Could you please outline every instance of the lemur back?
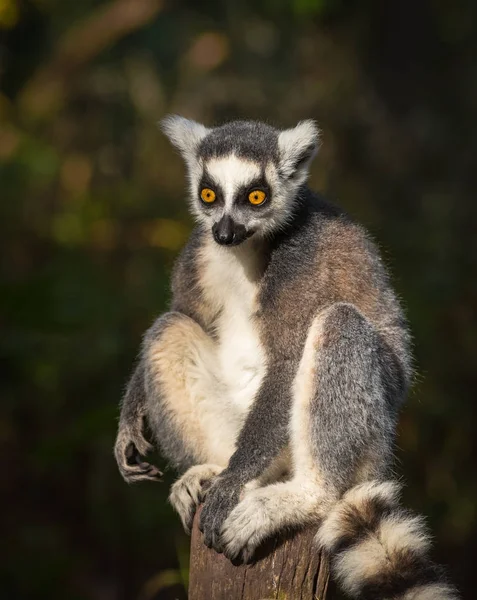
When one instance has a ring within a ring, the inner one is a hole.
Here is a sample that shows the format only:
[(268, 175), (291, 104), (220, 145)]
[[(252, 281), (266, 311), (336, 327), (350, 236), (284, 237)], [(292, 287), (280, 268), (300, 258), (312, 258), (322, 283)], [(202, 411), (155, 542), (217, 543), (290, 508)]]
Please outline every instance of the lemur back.
[(283, 132), (256, 122), (237, 122), (211, 129), (176, 116), (166, 121), (163, 128), (185, 158), (189, 176), (191, 209), (199, 223), (173, 269), (171, 310), (157, 320), (144, 336), (140, 359), (124, 397), (115, 454), (123, 477), (130, 482), (161, 477), (159, 471), (141, 458), (151, 448), (143, 430), (146, 421), (166, 458), (184, 474), (172, 487), (170, 500), (188, 531), (198, 504), (205, 499), (200, 521), (205, 543), (232, 558), (251, 559), (258, 544), (281, 529), (316, 523), (317, 545), (334, 554), (333, 571), (344, 590), (354, 598), (419, 600), (456, 598), (456, 594), (427, 556), (428, 540), (422, 521), (399, 508), (397, 484), (389, 481), (397, 417), (412, 375), (408, 328), (378, 251), (365, 230), (340, 210), (306, 188), (307, 169), (318, 147), (318, 130), (312, 121)]

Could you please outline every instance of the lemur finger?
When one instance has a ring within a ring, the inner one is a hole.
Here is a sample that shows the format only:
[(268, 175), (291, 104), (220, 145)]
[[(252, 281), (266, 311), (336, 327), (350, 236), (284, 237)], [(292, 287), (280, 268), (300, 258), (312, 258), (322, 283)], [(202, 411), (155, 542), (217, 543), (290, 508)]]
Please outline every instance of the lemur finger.
[(183, 490), (172, 489), (169, 500), (173, 507), (179, 515), (184, 529), (187, 534), (190, 535), (191, 530), (196, 507), (191, 503), (187, 493)]
[(218, 552), (220, 551), (216, 548), (215, 541), (216, 543), (216, 537), (214, 533), (213, 527), (209, 529), (207, 527), (204, 532), (204, 544), (210, 549), (212, 548)]
[(202, 501), (205, 495), (202, 490), (223, 468), (213, 464), (194, 465), (174, 483), (171, 489), (169, 500), (173, 507), (178, 513), (185, 529), (187, 533), (190, 533), (194, 516), (198, 506)]
[(193, 481), (184, 481), (181, 479), (172, 486), (169, 500), (173, 507), (179, 515), (186, 533), (190, 535), (194, 517), (199, 502), (199, 489), (195, 486)]
[(215, 539), (214, 532), (214, 521), (215, 521), (214, 517), (207, 508), (207, 503), (203, 509), (201, 515), (199, 527), (204, 536), (203, 540), (205, 545), (209, 548), (215, 547), (214, 544)]
[(138, 450), (133, 442), (129, 441), (126, 446), (121, 440), (116, 446), (115, 450), (115, 454), (119, 469), (124, 479), (129, 483), (147, 480), (157, 481), (160, 480), (163, 474), (157, 467), (143, 460)]
[(218, 509), (210, 508), (204, 516), (204, 511), (207, 505), (205, 505), (201, 515), (201, 524), (204, 537), (204, 542), (207, 547), (212, 548), (217, 552), (221, 554), (222, 550), (221, 535), (220, 536), (221, 525), (224, 519), (224, 515), (222, 513), (222, 509)]
[(229, 476), (224, 476), (220, 475), (215, 480), (207, 495), (201, 515), (201, 524), (204, 534), (204, 541), (207, 546), (212, 547), (218, 552), (222, 552), (221, 530), (224, 522), (237, 503), (240, 493), (240, 489), (236, 482)]
[(154, 465), (142, 460), (140, 453), (136, 447), (134, 443), (131, 442), (128, 446), (126, 450), (126, 458), (129, 466), (136, 470), (139, 470), (142, 474), (147, 474), (149, 479), (156, 479), (162, 477), (163, 473)]

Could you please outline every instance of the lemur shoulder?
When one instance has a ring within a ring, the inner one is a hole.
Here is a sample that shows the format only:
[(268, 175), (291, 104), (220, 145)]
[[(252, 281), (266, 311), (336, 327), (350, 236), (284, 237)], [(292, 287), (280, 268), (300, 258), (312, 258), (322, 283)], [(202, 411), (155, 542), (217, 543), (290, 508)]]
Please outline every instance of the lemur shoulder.
[(162, 128), (184, 157), (188, 171), (190, 208), (198, 223), (173, 270), (171, 310), (160, 317), (145, 334), (138, 363), (123, 399), (115, 453), (122, 476), (129, 482), (160, 478), (160, 471), (142, 458), (151, 447), (143, 432), (146, 422), (163, 454), (182, 474), (171, 490), (170, 500), (188, 532), (198, 503), (204, 502), (200, 523), (205, 543), (232, 558), (251, 559), (258, 544), (283, 528), (317, 523), (316, 544), (333, 555), (333, 572), (344, 590), (355, 599), (450, 600), (458, 597), (428, 557), (429, 540), (421, 519), (399, 507), (399, 486), (390, 479), (397, 417), (412, 376), (409, 330), (379, 253), (365, 230), (339, 209), (311, 191), (306, 184), (309, 165), (318, 148), (318, 129), (311, 120), (283, 132), (262, 123), (237, 121), (211, 129), (177, 116), (164, 120)]

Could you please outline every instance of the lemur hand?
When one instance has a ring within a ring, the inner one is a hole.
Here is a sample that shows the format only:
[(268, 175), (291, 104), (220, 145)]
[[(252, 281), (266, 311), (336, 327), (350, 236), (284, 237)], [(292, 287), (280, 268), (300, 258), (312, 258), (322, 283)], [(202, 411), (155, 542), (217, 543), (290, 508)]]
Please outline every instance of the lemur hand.
[(149, 480), (158, 481), (163, 474), (158, 468), (144, 461), (141, 456), (146, 454), (152, 447), (143, 436), (142, 432), (135, 427), (123, 426), (119, 430), (114, 449), (115, 457), (121, 474), (127, 483), (131, 483), (144, 480)]
[(224, 474), (217, 478), (208, 490), (203, 508), (201, 513), (199, 527), (204, 534), (204, 542), (209, 548), (212, 547), (218, 552), (222, 552), (221, 533), (222, 527), (224, 522), (230, 513), (239, 502), (240, 490), (240, 486), (235, 477), (233, 479), (230, 475)]

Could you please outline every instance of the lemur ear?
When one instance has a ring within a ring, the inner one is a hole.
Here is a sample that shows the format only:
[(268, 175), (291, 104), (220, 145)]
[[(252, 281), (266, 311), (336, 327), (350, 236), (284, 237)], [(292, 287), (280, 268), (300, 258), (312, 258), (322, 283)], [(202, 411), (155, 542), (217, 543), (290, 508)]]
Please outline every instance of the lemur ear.
[(313, 120), (300, 121), (296, 127), (282, 131), (279, 135), (278, 140), (280, 159), (280, 171), (283, 177), (288, 179), (293, 178), (298, 181), (306, 179), (309, 166), (319, 147), (320, 131), (316, 124)]
[(192, 120), (187, 119), (178, 115), (169, 115), (160, 122), (160, 129), (164, 132), (171, 142), (181, 153), (184, 159), (189, 163), (195, 159), (198, 147), (202, 139), (211, 131), (203, 125)]

